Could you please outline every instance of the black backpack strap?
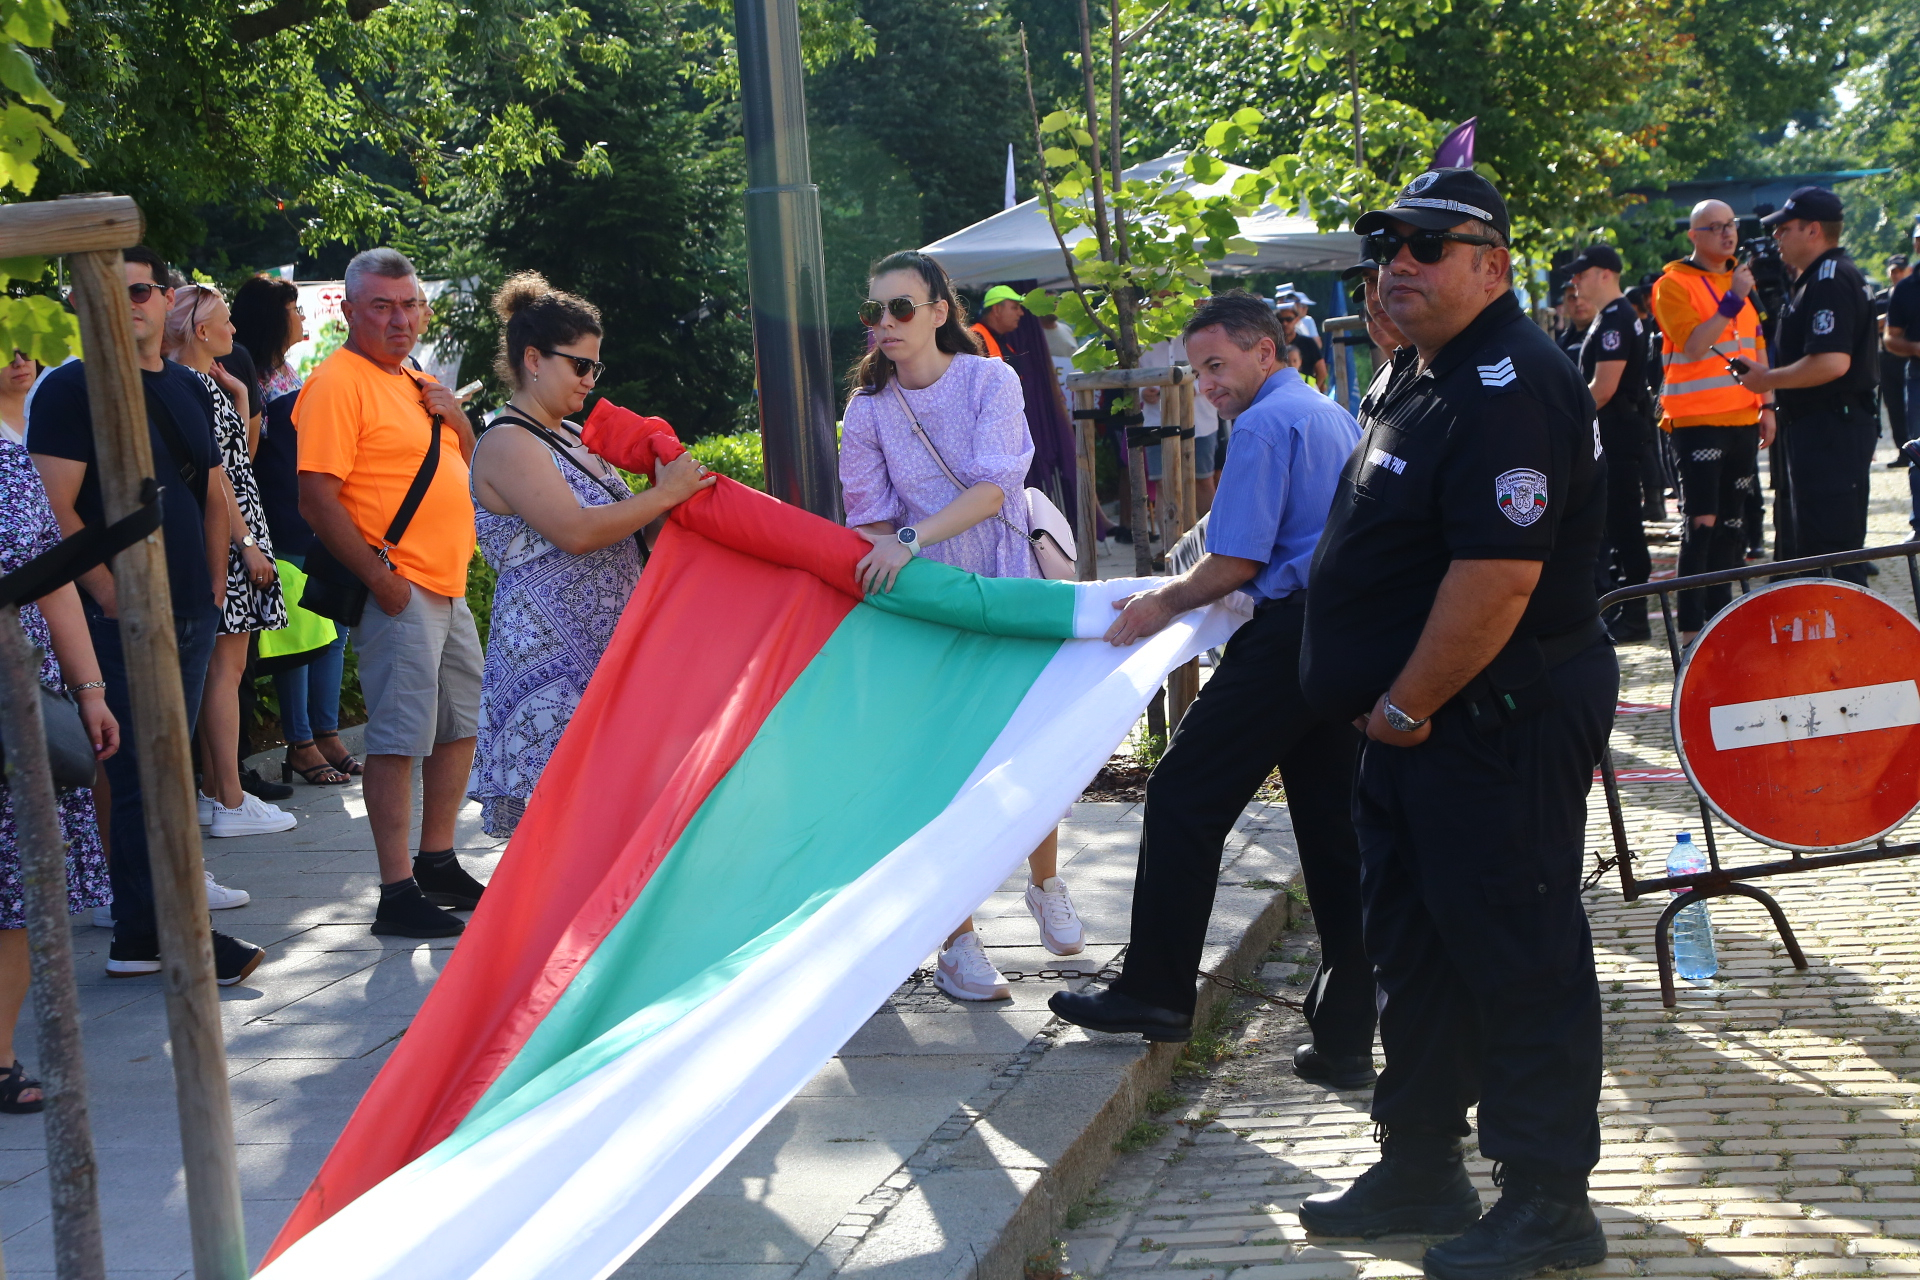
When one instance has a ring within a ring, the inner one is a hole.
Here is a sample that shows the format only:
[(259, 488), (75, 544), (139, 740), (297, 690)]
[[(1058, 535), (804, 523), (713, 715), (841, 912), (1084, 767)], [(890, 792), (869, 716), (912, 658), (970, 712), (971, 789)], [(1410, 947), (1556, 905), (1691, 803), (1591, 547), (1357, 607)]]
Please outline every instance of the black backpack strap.
[(441, 453), (443, 416), (435, 412), (431, 418), (430, 440), (426, 454), (384, 537), (385, 547), (390, 548), (400, 542), (425, 496), (437, 471)]
[(24, 604), (44, 597), (159, 529), (161, 517), (160, 488), (151, 477), (142, 482), (141, 507), (110, 525), (89, 525), (0, 579), (0, 606)]
[(204, 513), (207, 500), (208, 476), (195, 462), (179, 425), (152, 387), (143, 378), (142, 382), (150, 421), (158, 430), (181, 479)]

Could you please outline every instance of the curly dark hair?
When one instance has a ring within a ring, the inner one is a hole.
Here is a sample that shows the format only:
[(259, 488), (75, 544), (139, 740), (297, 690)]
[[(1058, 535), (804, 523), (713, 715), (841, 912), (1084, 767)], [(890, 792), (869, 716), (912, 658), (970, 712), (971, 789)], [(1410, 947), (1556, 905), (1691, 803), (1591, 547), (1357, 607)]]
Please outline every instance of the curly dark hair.
[(298, 302), (298, 289), (291, 281), (257, 276), (244, 282), (231, 299), (230, 313), (236, 340), (252, 358), (260, 376), (268, 375), (284, 364), (289, 329), (287, 307)]

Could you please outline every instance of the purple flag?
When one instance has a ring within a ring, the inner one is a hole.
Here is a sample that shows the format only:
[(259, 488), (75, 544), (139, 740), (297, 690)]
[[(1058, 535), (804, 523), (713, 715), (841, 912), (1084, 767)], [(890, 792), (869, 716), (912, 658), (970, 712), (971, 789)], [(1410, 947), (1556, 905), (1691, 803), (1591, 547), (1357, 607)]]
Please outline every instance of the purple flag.
[(1455, 168), (1471, 168), (1474, 163), (1475, 136), (1477, 117), (1472, 117), (1455, 127), (1439, 145), (1428, 169)]

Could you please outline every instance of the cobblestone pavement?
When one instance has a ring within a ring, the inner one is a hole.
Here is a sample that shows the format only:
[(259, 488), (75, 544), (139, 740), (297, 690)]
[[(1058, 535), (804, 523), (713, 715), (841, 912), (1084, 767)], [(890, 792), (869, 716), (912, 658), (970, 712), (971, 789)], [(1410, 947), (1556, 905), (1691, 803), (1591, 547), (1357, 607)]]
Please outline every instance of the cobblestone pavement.
[[(1666, 895), (1625, 903), (1616, 878), (1602, 878), (1589, 891), (1606, 1028), (1601, 1157), (1591, 1192), (1611, 1242), (1610, 1258), (1587, 1275), (1920, 1276), (1920, 861), (1898, 860), (1762, 881), (1780, 900), (1810, 962), (1796, 972), (1759, 904), (1726, 897), (1712, 901), (1722, 969), (1711, 985), (1682, 985), (1677, 1009), (1661, 1007), (1651, 932)], [(1344, 1241), (1307, 1237), (1294, 1212), (1303, 1196), (1347, 1183), (1377, 1157), (1364, 1092), (1328, 1093), (1291, 1075), (1290, 1050), (1307, 1036), (1298, 1014), (1245, 998), (1216, 1039), (1197, 1041), (1188, 1075), (1129, 1136), (1144, 1148), (1121, 1157), (1096, 1193), (1072, 1211), (1064, 1236), (1064, 1268), (1083, 1277), (1117, 1277), (1168, 1269), (1202, 1273), (1196, 1280), (1328, 1280), (1416, 1275), (1427, 1238)], [(1651, 773), (1677, 768), (1666, 713), (1671, 674), (1661, 646), (1622, 648), (1624, 682), (1613, 741), (1617, 767)], [(1677, 830), (1701, 830), (1694, 794), (1683, 780), (1623, 783), (1623, 807), (1641, 873), (1651, 876)], [(1285, 936), (1262, 973), (1268, 989), (1283, 995), (1311, 969), (1316, 943), (1308, 925)], [(1876, 470), (1873, 544), (1904, 536), (1905, 476)], [(1874, 587), (1912, 610), (1904, 563), (1889, 561)], [(1761, 847), (1720, 825), (1716, 832), (1727, 864), (1756, 860)], [(1589, 804), (1589, 849), (1612, 849), (1598, 786)], [(1473, 1153), (1470, 1168), (1490, 1205), (1490, 1164)], [(1909, 822), (1891, 842), (1920, 840), (1920, 823)]]

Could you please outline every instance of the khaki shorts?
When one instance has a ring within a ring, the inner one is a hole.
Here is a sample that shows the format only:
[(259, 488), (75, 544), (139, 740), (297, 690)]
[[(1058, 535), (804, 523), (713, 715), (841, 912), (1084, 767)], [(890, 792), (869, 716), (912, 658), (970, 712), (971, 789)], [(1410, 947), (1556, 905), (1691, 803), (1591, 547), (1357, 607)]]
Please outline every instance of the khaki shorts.
[(436, 745), (477, 735), (482, 675), (482, 654), (475, 623), (465, 598), (448, 598), (411, 583), (412, 597), (400, 615), (390, 617), (370, 598), (360, 624), (351, 631), (368, 716), (364, 753), (421, 757), (431, 755)]

